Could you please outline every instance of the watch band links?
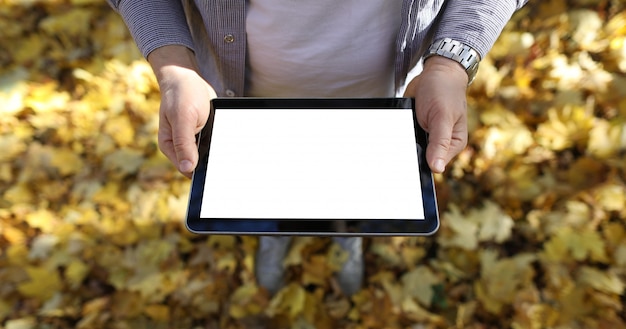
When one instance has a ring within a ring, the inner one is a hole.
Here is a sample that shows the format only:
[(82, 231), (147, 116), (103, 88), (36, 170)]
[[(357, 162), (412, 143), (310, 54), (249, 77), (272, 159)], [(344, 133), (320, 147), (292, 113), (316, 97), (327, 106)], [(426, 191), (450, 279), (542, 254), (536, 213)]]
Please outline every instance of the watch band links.
[(468, 75), (468, 85), (472, 83), (475, 77), (480, 61), (480, 56), (477, 51), (461, 42), (450, 38), (446, 38), (437, 40), (431, 44), (424, 57), (424, 60), (435, 55), (442, 56), (453, 60), (459, 63), (466, 71)]

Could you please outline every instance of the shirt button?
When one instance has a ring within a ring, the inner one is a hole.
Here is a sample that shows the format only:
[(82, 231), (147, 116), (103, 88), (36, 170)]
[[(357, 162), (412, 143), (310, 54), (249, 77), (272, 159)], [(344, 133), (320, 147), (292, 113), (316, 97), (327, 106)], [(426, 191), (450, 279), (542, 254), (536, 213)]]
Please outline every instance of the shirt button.
[(233, 35), (231, 34), (226, 34), (224, 37), (224, 42), (229, 43), (235, 42), (234, 41), (235, 39)]
[(225, 95), (229, 97), (233, 97), (237, 95), (236, 94), (233, 90), (228, 89), (225, 91)]

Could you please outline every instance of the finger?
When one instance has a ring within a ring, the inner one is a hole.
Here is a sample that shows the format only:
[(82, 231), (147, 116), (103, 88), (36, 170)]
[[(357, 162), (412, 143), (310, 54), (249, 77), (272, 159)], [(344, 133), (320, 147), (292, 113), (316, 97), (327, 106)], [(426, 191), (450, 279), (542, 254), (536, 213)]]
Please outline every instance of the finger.
[(158, 135), (158, 144), (159, 148), (164, 155), (169, 159), (171, 163), (176, 164), (177, 162), (177, 158), (176, 153), (173, 146), (172, 137), (172, 130), (170, 124), (162, 113), (159, 117), (159, 127), (157, 137)]
[(179, 171), (189, 177), (195, 168), (198, 160), (198, 155), (195, 136), (196, 132), (196, 120), (187, 115), (181, 113), (170, 121), (171, 127), (172, 144), (171, 148), (174, 150), (175, 156), (175, 163)]
[(184, 172), (180, 170), (178, 163), (178, 157), (175, 150), (171, 130), (169, 123), (165, 124), (160, 124), (158, 135), (158, 144), (161, 151), (176, 167), (185, 177), (191, 178), (191, 172)]
[(428, 125), (429, 134), (426, 155), (429, 166), (434, 173), (443, 173), (451, 157), (450, 154), (452, 139), (453, 124), (448, 120), (439, 120), (434, 117)]

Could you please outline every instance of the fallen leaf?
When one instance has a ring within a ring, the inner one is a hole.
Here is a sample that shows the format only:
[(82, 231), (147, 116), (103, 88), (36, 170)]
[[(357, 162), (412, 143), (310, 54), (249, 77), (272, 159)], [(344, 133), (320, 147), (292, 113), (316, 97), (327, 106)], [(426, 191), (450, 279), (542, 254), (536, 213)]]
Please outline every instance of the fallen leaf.
[(291, 283), (279, 291), (270, 302), (265, 312), (268, 316), (272, 317), (278, 314), (286, 314), (292, 319), (294, 319), (303, 312), (305, 306), (306, 294), (305, 290), (299, 285), (295, 283)]
[(26, 297), (32, 297), (42, 301), (44, 301), (50, 298), (58, 291), (62, 288), (62, 282), (58, 273), (47, 268), (30, 266), (25, 268), (29, 278), (29, 281), (18, 284), (18, 291)]
[(168, 306), (157, 304), (152, 304), (154, 305), (149, 305), (145, 306), (143, 312), (147, 315), (152, 319), (157, 321), (158, 322), (165, 322), (169, 321), (170, 317), (170, 310)]
[(422, 305), (430, 308), (434, 295), (433, 285), (440, 283), (440, 279), (426, 266), (420, 266), (403, 275), (401, 280), (405, 297), (415, 298)]
[(579, 282), (585, 284), (603, 292), (616, 294), (621, 296), (624, 292), (624, 282), (617, 274), (607, 271), (602, 271), (592, 267), (584, 266), (580, 269), (578, 276)]

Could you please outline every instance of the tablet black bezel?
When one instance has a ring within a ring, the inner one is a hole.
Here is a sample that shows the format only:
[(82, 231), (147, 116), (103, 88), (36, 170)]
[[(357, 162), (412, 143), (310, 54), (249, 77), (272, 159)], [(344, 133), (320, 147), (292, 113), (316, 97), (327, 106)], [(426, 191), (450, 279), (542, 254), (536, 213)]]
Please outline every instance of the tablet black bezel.
[[(437, 231), (439, 224), (439, 217), (433, 176), (426, 163), (425, 152), (428, 136), (418, 123), (415, 114), (414, 100), (409, 98), (315, 98), (311, 99), (279, 98), (217, 98), (212, 100), (208, 120), (198, 137), (199, 161), (192, 178), (190, 195), (186, 217), (186, 226), (192, 232), (202, 234), (272, 235), (344, 235), (367, 236), (399, 236), (430, 235)], [(404, 219), (264, 219), (201, 218), (200, 213), (211, 140), (211, 134), (215, 118), (215, 109), (256, 109), (260, 108), (279, 109), (412, 109), (419, 162), (420, 176), (425, 220)], [(265, 230), (245, 229), (253, 223), (267, 226)], [(269, 224), (276, 224), (270, 229)]]

